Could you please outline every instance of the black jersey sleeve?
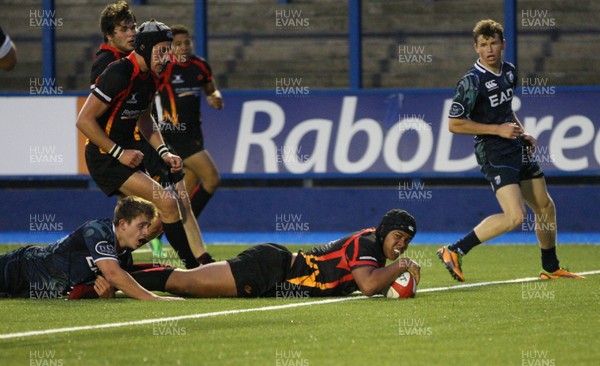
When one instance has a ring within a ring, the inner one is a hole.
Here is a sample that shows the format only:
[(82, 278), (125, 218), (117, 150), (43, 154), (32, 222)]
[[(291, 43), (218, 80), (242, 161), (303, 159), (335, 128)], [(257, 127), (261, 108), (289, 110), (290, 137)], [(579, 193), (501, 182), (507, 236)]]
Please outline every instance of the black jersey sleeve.
[(117, 96), (128, 88), (133, 70), (133, 67), (127, 59), (123, 59), (119, 61), (109, 64), (108, 66), (96, 80), (95, 88), (92, 91), (93, 94), (106, 104), (110, 104)]
[(100, 52), (97, 57), (92, 66), (90, 77), (90, 87), (92, 90), (95, 86), (97, 79), (108, 66), (111, 63), (117, 60), (111, 52)]
[(479, 78), (473, 72), (466, 75), (458, 82), (452, 104), (448, 116), (452, 118), (457, 118), (470, 119), (470, 115), (474, 108), (478, 93), (479, 85)]
[(356, 236), (356, 237), (351, 244), (346, 247), (346, 256), (348, 263), (348, 265), (351, 271), (359, 267), (368, 266), (379, 267), (383, 256), (383, 252), (381, 244), (376, 243), (374, 234), (363, 235)]
[(94, 263), (103, 260), (113, 260), (118, 261), (118, 258), (115, 237), (111, 227), (106, 224), (106, 223), (99, 220), (93, 220), (86, 223), (83, 228), (83, 232), (85, 244), (88, 249)]

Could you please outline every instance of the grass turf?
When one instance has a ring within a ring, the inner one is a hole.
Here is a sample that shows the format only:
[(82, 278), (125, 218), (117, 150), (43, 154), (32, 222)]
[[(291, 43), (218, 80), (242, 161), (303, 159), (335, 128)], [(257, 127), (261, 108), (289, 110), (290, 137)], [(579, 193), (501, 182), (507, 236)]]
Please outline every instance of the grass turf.
[[(393, 365), (397, 364), (426, 365), (462, 364), (467, 365), (595, 365), (600, 357), (600, 350), (592, 346), (600, 336), (597, 308), (600, 301), (600, 275), (591, 275), (585, 280), (541, 281), (418, 293), (415, 299), (395, 300), (379, 297), (275, 310), (250, 312), (191, 319), (152, 322), (148, 324), (6, 339), (0, 339), (0, 363), (4, 365), (136, 365), (143, 364), (264, 365)], [(0, 334), (139, 320), (240, 309), (248, 309), (316, 301), (320, 299), (188, 299), (182, 302), (142, 302), (125, 298), (84, 301), (1, 299)], [(536, 276), (540, 267), (540, 250), (532, 245), (479, 246), (463, 259), (463, 267), (468, 283), (506, 280)], [(436, 246), (411, 246), (407, 254), (422, 265), (421, 289), (459, 285), (450, 276), (435, 255)], [(600, 245), (565, 245), (557, 249), (562, 264), (578, 272), (599, 269)], [(211, 246), (211, 253), (218, 259), (232, 258), (243, 246)], [(146, 262), (153, 261), (150, 253), (139, 253), (135, 261)], [(5, 252), (17, 246), (1, 245), (0, 251)]]

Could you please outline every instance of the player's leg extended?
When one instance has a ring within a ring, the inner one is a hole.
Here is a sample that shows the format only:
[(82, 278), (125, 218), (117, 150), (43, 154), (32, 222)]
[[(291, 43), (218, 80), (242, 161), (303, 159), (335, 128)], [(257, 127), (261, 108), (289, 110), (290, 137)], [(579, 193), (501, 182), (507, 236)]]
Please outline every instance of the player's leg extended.
[(207, 150), (203, 150), (195, 153), (184, 160), (184, 167), (193, 172), (195, 176), (199, 178), (201, 182), (197, 187), (196, 182), (192, 183), (195, 185), (187, 185), (190, 191), (190, 200), (192, 204), (192, 208), (196, 216), (199, 216), (202, 211), (217, 189), (217, 188), (220, 183), (220, 176), (215, 164), (211, 156)]
[(503, 213), (499, 214), (495, 214), (487, 217), (474, 228), (475, 233), (481, 242), (485, 242), (512, 230), (521, 225), (526, 214), (525, 205), (525, 201), (521, 191), (521, 187), (517, 184), (510, 184), (499, 188), (496, 192), (496, 197), (502, 209)]
[(152, 202), (157, 206), (162, 222), (162, 227), (165, 235), (187, 268), (194, 268), (199, 265), (191, 250), (185, 229), (182, 221), (179, 203), (172, 190), (166, 189), (145, 174), (140, 172), (136, 172), (130, 176), (120, 188), (120, 191), (127, 195), (133, 195), (141, 197)]
[(572, 273), (567, 270), (560, 267), (556, 252), (557, 230), (555, 205), (547, 190), (545, 179), (543, 177), (539, 178), (525, 180), (521, 182), (522, 189), (525, 200), (534, 212), (535, 216), (534, 221), (534, 227), (541, 251), (542, 267), (544, 271), (539, 274), (542, 279), (571, 278), (582, 278), (584, 277)]
[(228, 262), (224, 261), (210, 264), (191, 270), (175, 270), (167, 280), (165, 290), (175, 294), (197, 297), (237, 297), (237, 290), (235, 280)]
[(525, 207), (519, 184), (510, 184), (496, 189), (496, 197), (504, 213), (490, 215), (482, 221), (470, 232), (456, 242), (449, 246), (440, 248), (437, 252), (438, 256), (450, 273), (453, 278), (461, 282), (465, 280), (462, 270), (462, 257), (468, 253), (471, 249), (478, 245), (513, 229), (522, 223), (525, 212)]
[(554, 248), (556, 244), (557, 229), (556, 218), (556, 212), (554, 203), (547, 191), (545, 180), (542, 176), (542, 178), (525, 180), (521, 183), (524, 198), (528, 205), (533, 211), (535, 215), (534, 220), (534, 226), (539, 245), (543, 249), (547, 249)]
[(193, 212), (188, 194), (186, 190), (186, 185), (183, 180), (175, 184), (176, 194), (180, 202), (180, 207), (182, 207), (182, 216), (183, 222), (191, 249), (195, 257), (198, 258), (202, 256), (206, 251), (206, 250), (200, 228)]

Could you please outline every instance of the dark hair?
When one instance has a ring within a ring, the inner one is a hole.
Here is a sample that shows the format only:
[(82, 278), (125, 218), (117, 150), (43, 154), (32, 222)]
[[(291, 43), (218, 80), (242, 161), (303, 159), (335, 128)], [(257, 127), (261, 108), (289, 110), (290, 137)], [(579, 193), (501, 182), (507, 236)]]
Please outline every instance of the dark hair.
[(173, 36), (175, 36), (179, 34), (184, 34), (188, 36), (190, 35), (190, 31), (189, 28), (184, 25), (180, 24), (177, 24), (170, 26)]
[(475, 43), (477, 43), (479, 35), (484, 36), (484, 38), (494, 38), (495, 34), (499, 35), (500, 40), (504, 40), (504, 33), (503, 28), (501, 24), (491, 19), (487, 19), (485, 20), (480, 20), (475, 26), (473, 30), (473, 38)]
[(117, 2), (112, 4), (108, 4), (101, 13), (100, 18), (100, 27), (103, 35), (104, 43), (108, 42), (108, 35), (113, 35), (116, 27), (120, 25), (124, 21), (131, 21), (136, 22), (136, 19), (129, 6), (124, 0), (120, 0)]
[(128, 223), (140, 216), (143, 215), (151, 221), (153, 221), (157, 216), (157, 208), (153, 203), (142, 198), (134, 196), (129, 196), (120, 200), (115, 207), (113, 222), (116, 226), (122, 218)]

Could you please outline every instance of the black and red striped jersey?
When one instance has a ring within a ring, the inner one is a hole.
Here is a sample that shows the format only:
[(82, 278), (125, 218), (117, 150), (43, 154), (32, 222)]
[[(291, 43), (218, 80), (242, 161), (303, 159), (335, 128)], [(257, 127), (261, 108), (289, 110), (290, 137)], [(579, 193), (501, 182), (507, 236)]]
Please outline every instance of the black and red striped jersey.
[(160, 84), (158, 90), (160, 97), (163, 114), (160, 120), (164, 123), (169, 123), (176, 124), (184, 122), (191, 128), (195, 128), (201, 122), (201, 98), (203, 94), (205, 85), (213, 80), (211, 68), (207, 61), (192, 54), (185, 63), (175, 62), (169, 63), (160, 78)]
[(381, 267), (385, 266), (386, 258), (383, 252), (382, 244), (377, 241), (374, 227), (358, 232), (321, 246), (312, 249), (306, 252), (300, 251), (285, 281), (301, 287), (297, 290), (307, 291), (309, 296), (345, 296), (359, 289), (352, 274), (352, 270), (364, 266)]
[(125, 149), (132, 148), (134, 132), (138, 118), (142, 115), (151, 104), (158, 85), (158, 79), (153, 72), (142, 73), (135, 57), (135, 52), (128, 56), (110, 64), (98, 78), (92, 93), (103, 102), (109, 105), (108, 110), (97, 120), (100, 126), (111, 140)]
[(128, 53), (124, 53), (114, 47), (102, 43), (95, 55), (90, 75), (90, 89), (94, 88), (96, 80), (102, 73), (110, 63), (119, 60), (124, 57), (128, 57)]

